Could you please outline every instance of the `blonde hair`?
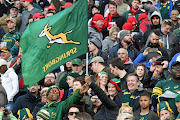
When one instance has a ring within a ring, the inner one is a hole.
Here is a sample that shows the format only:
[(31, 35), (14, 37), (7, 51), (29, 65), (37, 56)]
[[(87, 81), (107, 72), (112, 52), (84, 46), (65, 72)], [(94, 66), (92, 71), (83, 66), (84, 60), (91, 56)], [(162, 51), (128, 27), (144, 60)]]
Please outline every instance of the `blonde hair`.
[(132, 108), (128, 105), (122, 105), (120, 109), (119, 110), (119, 114), (122, 113), (127, 113), (122, 111), (126, 108), (129, 108), (131, 111), (132, 112), (128, 114), (133, 114)]
[(132, 114), (126, 113), (120, 113), (117, 117), (117, 119), (115, 120), (124, 120), (124, 116), (127, 116), (125, 117), (129, 119), (127, 120), (135, 120), (134, 116)]
[(109, 31), (109, 36), (111, 37), (114, 31), (115, 32), (119, 32), (120, 31), (119, 27), (112, 27)]

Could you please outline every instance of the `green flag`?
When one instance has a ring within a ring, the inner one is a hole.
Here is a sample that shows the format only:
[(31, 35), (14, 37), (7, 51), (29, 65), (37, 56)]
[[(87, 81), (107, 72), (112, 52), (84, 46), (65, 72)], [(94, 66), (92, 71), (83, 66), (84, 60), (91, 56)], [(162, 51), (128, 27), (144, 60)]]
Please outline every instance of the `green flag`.
[(22, 56), (22, 75), (24, 82), (25, 86), (31, 86), (39, 81), (47, 74), (61, 65), (83, 54), (87, 53), (88, 49), (88, 29), (87, 4), (87, 0), (79, 0), (70, 7), (54, 15), (44, 19), (30, 23), (26, 30), (23, 34), (21, 38), (20, 43), (22, 50), (23, 55)]

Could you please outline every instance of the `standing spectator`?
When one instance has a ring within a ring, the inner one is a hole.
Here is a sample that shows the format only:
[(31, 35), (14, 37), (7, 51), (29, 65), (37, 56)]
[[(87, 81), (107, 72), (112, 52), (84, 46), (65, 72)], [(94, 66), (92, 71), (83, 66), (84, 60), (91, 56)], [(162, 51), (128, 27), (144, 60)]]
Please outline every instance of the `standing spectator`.
[(94, 16), (90, 24), (90, 27), (88, 27), (88, 42), (89, 40), (89, 39), (96, 38), (98, 38), (101, 42), (103, 40), (103, 36), (101, 32), (102, 31), (104, 19), (102, 15), (101, 14), (98, 14), (94, 15)]
[(19, 109), (20, 110), (24, 108), (28, 108), (30, 111), (32, 115), (33, 110), (37, 103), (38, 104), (40, 101), (40, 95), (38, 91), (38, 90), (40, 86), (39, 86), (37, 82), (36, 84), (32, 86), (27, 88), (28, 90), (26, 94), (21, 96), (17, 98), (12, 111), (15, 116), (18, 117), (17, 113)]
[(177, 16), (179, 15), (179, 11), (177, 9), (173, 9), (171, 12), (170, 16), (172, 24), (171, 32), (172, 32), (177, 28), (179, 28), (179, 25)]
[(0, 67), (1, 79), (2, 85), (4, 88), (7, 94), (8, 102), (8, 104), (6, 106), (7, 109), (11, 111), (13, 108), (14, 103), (13, 100), (14, 96), (18, 93), (19, 89), (18, 81), (18, 77), (14, 70), (12, 68), (8, 68), (7, 66), (7, 62), (3, 59), (0, 59)]
[(101, 50), (102, 44), (102, 42), (97, 38), (94, 38), (90, 39), (88, 47), (89, 49), (89, 53), (90, 51), (89, 55), (89, 59), (91, 59), (97, 56), (101, 56), (104, 60), (105, 61), (105, 65), (107, 65), (108, 57), (108, 55), (104, 52)]
[(113, 46), (112, 50), (111, 48), (109, 54), (109, 59), (110, 61), (113, 57), (117, 57), (117, 51), (120, 49), (118, 48), (123, 48), (127, 49), (129, 57), (130, 57), (133, 62), (137, 56), (138, 56), (139, 52), (132, 44), (132, 41), (131, 32), (127, 30), (123, 30), (119, 32), (118, 35), (119, 40), (117, 45)]
[(121, 30), (117, 27), (112, 27), (109, 31), (109, 36), (106, 37), (102, 42), (102, 51), (107, 52), (105, 53), (109, 54), (109, 50), (115, 45), (117, 44), (117, 38), (118, 32)]
[(162, 20), (166, 19), (170, 19), (170, 15), (173, 8), (173, 2), (170, 0), (160, 0), (160, 2), (159, 3), (155, 5), (160, 11), (162, 18)]
[(131, 2), (132, 6), (131, 5), (130, 10), (123, 13), (122, 16), (123, 16), (127, 19), (131, 16), (135, 16), (135, 17), (139, 24), (138, 18), (139, 14), (144, 13), (140, 10), (139, 9), (140, 0), (134, 0)]
[(3, 38), (1, 40), (1, 44), (5, 45), (3, 46), (9, 48), (10, 49), (15, 45), (15, 41), (16, 39), (20, 39), (21, 37), (21, 32), (20, 34), (16, 28), (16, 20), (13, 18), (7, 18), (6, 23), (7, 21), (7, 26), (9, 30), (8, 29), (9, 32), (3, 36)]
[(22, 5), (26, 8), (28, 9), (22, 14), (22, 21), (21, 26), (19, 32), (23, 33), (25, 30), (27, 26), (28, 22), (28, 18), (31, 13), (32, 15), (36, 13), (40, 13), (41, 11), (38, 9), (33, 7), (33, 0), (22, 0)]
[(16, 27), (18, 31), (19, 30), (21, 22), (21, 18), (22, 17), (18, 16), (18, 8), (16, 6), (12, 6), (10, 10), (10, 14), (8, 15), (3, 15), (0, 19), (0, 24), (3, 28), (6, 34), (7, 32), (8, 34), (9, 29), (7, 25), (7, 21), (6, 20), (10, 18), (11, 18), (15, 19), (16, 23)]

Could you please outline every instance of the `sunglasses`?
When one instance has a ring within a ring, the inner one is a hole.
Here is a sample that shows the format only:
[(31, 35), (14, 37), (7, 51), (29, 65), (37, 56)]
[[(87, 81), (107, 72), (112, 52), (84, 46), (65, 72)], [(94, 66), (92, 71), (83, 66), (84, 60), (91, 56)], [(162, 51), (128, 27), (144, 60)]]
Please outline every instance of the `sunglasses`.
[(57, 90), (50, 90), (50, 93), (55, 93), (59, 94), (59, 91)]
[(68, 115), (74, 115), (75, 114), (76, 115), (80, 112), (69, 112)]
[(163, 24), (166, 22), (171, 22), (171, 19), (164, 19), (162, 23)]

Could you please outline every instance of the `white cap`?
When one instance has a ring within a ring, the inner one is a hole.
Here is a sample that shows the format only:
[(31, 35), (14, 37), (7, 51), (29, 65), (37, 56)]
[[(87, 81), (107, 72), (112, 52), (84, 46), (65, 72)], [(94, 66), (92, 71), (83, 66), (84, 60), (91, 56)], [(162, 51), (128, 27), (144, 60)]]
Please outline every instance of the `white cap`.
[(0, 66), (5, 65), (7, 65), (7, 63), (4, 59), (0, 59)]

